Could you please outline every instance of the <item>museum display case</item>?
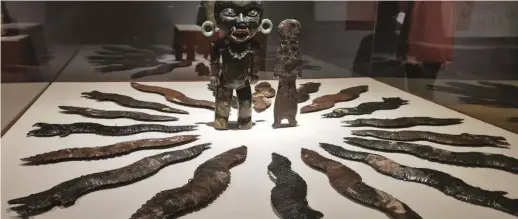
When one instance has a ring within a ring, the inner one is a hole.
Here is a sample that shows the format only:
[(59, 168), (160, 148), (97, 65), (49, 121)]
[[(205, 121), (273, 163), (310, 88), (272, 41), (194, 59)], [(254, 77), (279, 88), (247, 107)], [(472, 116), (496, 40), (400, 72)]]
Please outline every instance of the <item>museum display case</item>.
[[(518, 217), (518, 149), (513, 146), (518, 144), (516, 90), (515, 84), (517, 45), (510, 38), (518, 36), (515, 21), (518, 4), (511, 2), (451, 2), (243, 1), (103, 2), (9, 2), (2, 2), (2, 42), (2, 56), (2, 98), (2, 138), (1, 161), (2, 179), (2, 217), (65, 218), (129, 218), (133, 219), (164, 218), (336, 218), (352, 215), (375, 219), (380, 218), (509, 219)], [(483, 19), (499, 20), (499, 27), (480, 26)], [(499, 73), (478, 73), (485, 70), (499, 69)], [(431, 19), (442, 20), (441, 25), (429, 23)], [(478, 36), (491, 29), (493, 36)]]

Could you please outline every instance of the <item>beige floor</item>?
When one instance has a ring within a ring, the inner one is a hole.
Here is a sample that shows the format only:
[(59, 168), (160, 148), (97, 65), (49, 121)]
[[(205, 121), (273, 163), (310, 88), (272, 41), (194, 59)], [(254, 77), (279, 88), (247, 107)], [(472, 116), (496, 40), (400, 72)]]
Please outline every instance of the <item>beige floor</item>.
[(1, 119), (2, 135), (11, 124), (21, 116), (20, 114), (27, 109), (42, 91), (47, 87), (49, 83), (45, 82), (39, 83), (1, 83)]

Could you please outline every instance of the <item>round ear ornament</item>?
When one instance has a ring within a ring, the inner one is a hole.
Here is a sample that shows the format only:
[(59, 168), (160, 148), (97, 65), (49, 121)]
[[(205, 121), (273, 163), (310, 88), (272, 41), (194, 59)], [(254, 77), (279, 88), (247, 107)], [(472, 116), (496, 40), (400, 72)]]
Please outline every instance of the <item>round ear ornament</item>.
[(271, 20), (267, 19), (263, 19), (261, 22), (260, 26), (259, 27), (259, 31), (263, 33), (264, 34), (268, 34), (272, 31), (273, 27), (273, 24)]
[(201, 26), (201, 30), (203, 35), (207, 37), (209, 37), (213, 35), (215, 31), (215, 26), (213, 22), (209, 21), (205, 21)]

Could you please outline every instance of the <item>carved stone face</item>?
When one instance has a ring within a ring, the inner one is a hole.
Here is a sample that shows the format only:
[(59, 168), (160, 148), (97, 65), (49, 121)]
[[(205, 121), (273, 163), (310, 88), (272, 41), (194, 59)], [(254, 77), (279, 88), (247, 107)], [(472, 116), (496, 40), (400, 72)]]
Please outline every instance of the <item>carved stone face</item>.
[(291, 19), (286, 19), (281, 22), (278, 26), (277, 32), (280, 39), (283, 40), (293, 40), (298, 38), (300, 34), (300, 31), (301, 25), (297, 20)]
[(260, 26), (263, 12), (262, 6), (259, 1), (216, 1), (214, 8), (214, 14), (217, 25), (225, 34), (231, 40), (238, 43), (244, 42), (250, 39), (256, 35)]

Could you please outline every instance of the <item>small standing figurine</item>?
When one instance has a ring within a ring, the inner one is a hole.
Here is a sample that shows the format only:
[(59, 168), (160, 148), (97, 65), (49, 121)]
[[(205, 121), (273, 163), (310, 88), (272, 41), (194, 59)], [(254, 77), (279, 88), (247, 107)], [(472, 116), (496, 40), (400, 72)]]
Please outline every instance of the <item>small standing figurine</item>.
[(283, 119), (287, 119), (289, 123), (292, 127), (297, 125), (296, 117), (298, 109), (297, 108), (297, 98), (296, 79), (301, 76), (302, 71), (300, 66), (301, 60), (298, 38), (300, 34), (301, 25), (297, 20), (291, 19), (286, 19), (279, 24), (277, 32), (281, 42), (280, 48), (278, 49), (276, 57), (276, 63), (274, 69), (274, 77), (278, 78), (279, 82), (277, 92), (274, 108), (274, 122), (272, 126), (274, 128), (280, 128)]
[[(211, 71), (210, 80), (211, 84), (215, 89), (216, 104), (214, 128), (220, 130), (224, 130), (228, 129), (228, 122), (231, 106), (233, 90), (236, 90), (238, 101), (238, 129), (250, 129), (252, 126), (251, 113), (252, 115), (252, 96), (250, 84), (255, 84), (258, 80), (259, 65), (260, 59), (259, 53), (260, 45), (253, 37), (260, 31), (264, 34), (268, 34), (272, 28), (271, 20), (263, 19), (263, 9), (260, 1), (215, 1), (213, 4), (213, 17), (208, 17), (206, 21), (202, 24), (202, 33), (206, 36), (212, 36), (217, 28), (223, 32), (224, 36), (212, 42), (210, 64)], [(215, 24), (210, 20), (215, 20)]]

